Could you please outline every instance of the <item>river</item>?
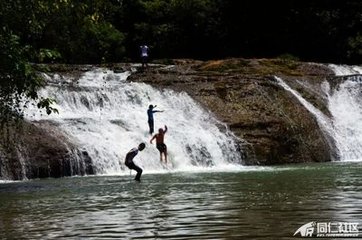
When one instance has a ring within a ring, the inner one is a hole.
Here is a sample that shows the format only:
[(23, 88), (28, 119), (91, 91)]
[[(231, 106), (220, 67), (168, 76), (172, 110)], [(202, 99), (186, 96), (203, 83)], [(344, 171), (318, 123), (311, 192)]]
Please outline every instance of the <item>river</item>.
[(16, 182), (1, 182), (0, 187), (0, 239), (156, 239), (291, 239), (298, 228), (311, 221), (326, 222), (359, 222), (362, 218), (362, 187), (361, 182), (362, 162), (332, 162), (334, 163), (289, 165), (273, 167), (246, 167), (242, 170), (223, 172), (204, 171), (159, 173), (147, 174), (147, 168), (140, 184), (132, 180), (133, 176), (125, 175), (109, 175), (32, 180)]

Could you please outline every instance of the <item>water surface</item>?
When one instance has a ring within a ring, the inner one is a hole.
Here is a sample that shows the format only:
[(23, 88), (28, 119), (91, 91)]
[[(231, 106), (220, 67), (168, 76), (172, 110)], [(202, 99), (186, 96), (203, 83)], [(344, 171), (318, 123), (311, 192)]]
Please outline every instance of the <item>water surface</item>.
[(295, 231), (304, 224), (313, 221), (334, 221), (359, 222), (362, 218), (362, 186), (361, 182), (362, 170), (362, 163), (330, 163), (326, 164), (293, 165), (236, 172), (184, 172), (164, 174), (143, 174), (141, 183), (134, 182), (131, 176), (101, 176), (35, 180), (0, 184), (0, 239), (153, 239), (291, 239)]

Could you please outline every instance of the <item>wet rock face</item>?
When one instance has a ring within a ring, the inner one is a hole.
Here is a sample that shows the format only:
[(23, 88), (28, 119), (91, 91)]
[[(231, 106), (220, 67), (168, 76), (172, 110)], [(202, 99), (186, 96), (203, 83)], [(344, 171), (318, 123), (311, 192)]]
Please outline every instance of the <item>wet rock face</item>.
[(173, 67), (154, 67), (142, 72), (138, 72), (130, 76), (128, 80), (144, 82), (160, 88), (169, 88), (179, 91), (185, 91), (206, 108), (213, 112), (217, 118), (226, 123), (233, 132), (241, 139), (245, 140), (242, 147), (247, 153), (245, 165), (267, 165), (289, 163), (330, 161), (334, 153), (330, 139), (326, 139), (313, 115), (293, 96), (279, 86), (274, 77), (278, 76), (282, 78), (291, 86), (299, 92), (309, 101), (328, 115), (328, 110), (319, 87), (321, 82), (327, 77), (333, 74), (328, 68), (322, 65), (278, 60), (258, 60), (230, 59), (226, 60), (203, 62), (197, 61), (177, 61)]
[(41, 122), (29, 123), (24, 121), (15, 126), (9, 127), (8, 136), (4, 136), (10, 144), (0, 146), (2, 147), (0, 162), (0, 177), (6, 179), (20, 180), (26, 178), (30, 179), (35, 178), (58, 177), (77, 175), (94, 174), (91, 160), (87, 153), (80, 152), (57, 128), (55, 125), (47, 122)]
[[(300, 104), (298, 100), (277, 84), (274, 76), (280, 77), (312, 104), (328, 116), (328, 109), (320, 87), (321, 82), (334, 76), (333, 72), (323, 65), (280, 60), (266, 59), (249, 60), (243, 59), (229, 59), (205, 62), (192, 60), (174, 60), (174, 65), (161, 65), (151, 66), (143, 71), (140, 70), (129, 77), (129, 81), (144, 82), (159, 88), (165, 88), (186, 92), (203, 106), (209, 110), (220, 120), (227, 124), (230, 129), (240, 138), (240, 148), (245, 160), (244, 164), (251, 165), (265, 165), (306, 162), (319, 162), (330, 161), (335, 154), (333, 147), (333, 142), (324, 135), (313, 115)], [(58, 130), (56, 125), (47, 121), (30, 123), (25, 121), (19, 126), (13, 126), (7, 131), (0, 132), (1, 136), (0, 149), (0, 178), (9, 179), (15, 179), (69, 176), (73, 175), (96, 174), (91, 158), (88, 153), (78, 150), (76, 146)], [(49, 69), (53, 72), (60, 72), (74, 76), (74, 81), (85, 71), (90, 69), (94, 66), (55, 66)], [(129, 70), (134, 67), (129, 64), (115, 64), (107, 67), (119, 71)], [(208, 155), (200, 155), (207, 164)]]

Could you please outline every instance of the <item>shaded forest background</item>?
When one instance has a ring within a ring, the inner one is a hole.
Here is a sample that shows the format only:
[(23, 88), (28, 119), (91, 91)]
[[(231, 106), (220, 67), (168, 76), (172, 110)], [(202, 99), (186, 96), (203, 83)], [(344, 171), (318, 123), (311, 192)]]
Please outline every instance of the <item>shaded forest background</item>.
[(152, 58), (184, 58), (211, 59), (233, 57), (253, 58), (286, 56), (306, 61), (359, 64), (362, 59), (362, 0), (296, 0), (274, 1), (248, 0), (130, 0), (28, 0), (9, 0), (0, 2), (0, 14), (1, 28), (0, 47), (3, 53), (10, 47), (17, 48), (19, 56), (25, 56), (28, 61), (35, 62), (94, 63), (129, 61), (138, 61), (139, 45), (144, 43), (150, 46)]
[(305, 61), (361, 64), (362, 56), (362, 0), (295, 0), (273, 1), (249, 0), (14, 0), (1, 0), (0, 8), (0, 135), (3, 123), (9, 123), (22, 117), (24, 105), (23, 99), (36, 100), (38, 108), (45, 108), (48, 114), (58, 111), (51, 106), (55, 99), (45, 98), (38, 98), (37, 92), (45, 83), (33, 63), (103, 63), (133, 61), (139, 61), (139, 46), (144, 43), (150, 46), (151, 59), (189, 58), (200, 59), (216, 59), (233, 57), (256, 58), (271, 58), (278, 57)]

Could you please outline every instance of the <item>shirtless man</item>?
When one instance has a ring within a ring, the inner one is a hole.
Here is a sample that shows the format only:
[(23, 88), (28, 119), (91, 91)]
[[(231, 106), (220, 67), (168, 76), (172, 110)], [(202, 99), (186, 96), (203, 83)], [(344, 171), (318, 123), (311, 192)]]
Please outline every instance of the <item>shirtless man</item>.
[(165, 124), (165, 129), (164, 131), (161, 127), (157, 135), (156, 133), (150, 141), (151, 145), (154, 139), (156, 139), (156, 146), (160, 153), (160, 160), (162, 163), (162, 154), (164, 154), (165, 162), (167, 165), (167, 147), (165, 143), (164, 142), (164, 136), (168, 129), (166, 125)]

